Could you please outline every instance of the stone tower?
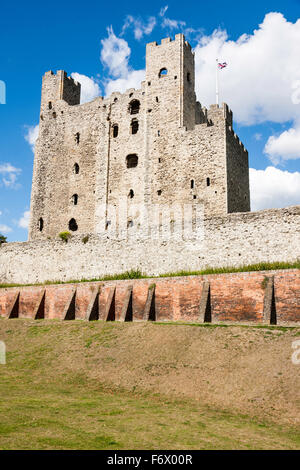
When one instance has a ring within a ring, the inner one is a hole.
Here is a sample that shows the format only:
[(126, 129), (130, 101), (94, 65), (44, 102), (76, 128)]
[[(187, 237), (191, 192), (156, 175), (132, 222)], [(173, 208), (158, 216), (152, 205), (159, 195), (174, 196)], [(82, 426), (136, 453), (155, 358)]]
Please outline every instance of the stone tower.
[(154, 42), (146, 46), (146, 77), (139, 90), (131, 89), (122, 94), (116, 92), (104, 99), (100, 97), (91, 102), (80, 105), (80, 86), (62, 71), (46, 73), (43, 80), (39, 136), (36, 145), (32, 191), (29, 239), (55, 238), (64, 229), (79, 234), (99, 234), (106, 237), (126, 238), (133, 233), (151, 236), (151, 227), (146, 229), (140, 214), (145, 208), (151, 225), (160, 224), (162, 209), (171, 208), (168, 215), (164, 217), (164, 224), (181, 223), (182, 214), (181, 207), (189, 205), (192, 214), (199, 206), (203, 207), (205, 217), (221, 216), (231, 212), (245, 212), (250, 210), (248, 153), (232, 130), (232, 113), (224, 103), (220, 108), (214, 104), (208, 110), (195, 100), (195, 84), (194, 54), (182, 34), (178, 34), (173, 41), (169, 38), (162, 40), (160, 45)]

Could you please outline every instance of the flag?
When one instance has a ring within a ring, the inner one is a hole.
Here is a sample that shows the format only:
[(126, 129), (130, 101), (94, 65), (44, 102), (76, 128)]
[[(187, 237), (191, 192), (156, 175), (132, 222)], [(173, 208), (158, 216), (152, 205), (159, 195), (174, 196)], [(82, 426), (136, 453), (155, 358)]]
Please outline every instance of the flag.
[(218, 63), (218, 68), (221, 69), (225, 68), (227, 65), (227, 63), (225, 62), (221, 63)]

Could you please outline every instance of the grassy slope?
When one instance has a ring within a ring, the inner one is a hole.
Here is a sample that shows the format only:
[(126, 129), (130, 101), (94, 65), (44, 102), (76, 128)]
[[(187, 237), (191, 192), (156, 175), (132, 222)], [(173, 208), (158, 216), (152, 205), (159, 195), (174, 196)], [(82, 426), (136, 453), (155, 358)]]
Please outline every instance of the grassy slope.
[(260, 329), (252, 327), (202, 327), (183, 325), (166, 325), (135, 323), (129, 324), (73, 321), (69, 322), (0, 319), (0, 339), (5, 341), (7, 348), (7, 365), (0, 365), (0, 449), (7, 449), (163, 449), (200, 449), (259, 448), (294, 449), (300, 447), (299, 417), (297, 395), (299, 388), (299, 370), (290, 362), (291, 342), (299, 337), (300, 329)]

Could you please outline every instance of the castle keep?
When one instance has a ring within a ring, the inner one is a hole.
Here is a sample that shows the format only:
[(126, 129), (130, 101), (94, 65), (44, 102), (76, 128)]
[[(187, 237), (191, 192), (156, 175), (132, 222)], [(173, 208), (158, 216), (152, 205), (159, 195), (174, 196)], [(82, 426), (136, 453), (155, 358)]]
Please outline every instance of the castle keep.
[[(80, 86), (63, 71), (47, 72), (43, 78), (39, 136), (36, 144), (32, 192), (29, 240), (45, 239), (55, 237), (64, 230), (79, 234), (104, 233), (110, 236), (113, 218), (117, 229), (115, 236), (119, 237), (121, 218), (125, 219), (125, 231), (137, 232), (144, 229), (139, 207), (147, 208), (147, 213), (152, 225), (155, 218), (153, 207), (176, 207), (191, 206), (192, 218), (198, 207), (203, 206), (206, 216), (222, 216), (234, 212), (250, 211), (248, 153), (232, 129), (232, 113), (225, 104), (220, 108), (214, 104), (208, 111), (196, 101), (194, 54), (182, 34), (177, 34), (174, 40), (164, 38), (159, 46), (156, 42), (146, 45), (146, 77), (139, 90), (129, 89), (124, 94), (114, 93), (106, 99), (100, 97), (91, 102), (80, 105)], [(164, 218), (164, 224), (171, 224), (182, 218), (181, 210), (170, 211)]]
[[(122, 94), (114, 93), (105, 99), (99, 97), (88, 103), (80, 104), (80, 85), (62, 71), (46, 73), (43, 78), (39, 133), (36, 144), (31, 201), (31, 213), (28, 242), (2, 244), (0, 248), (0, 283), (17, 283), (21, 284), (88, 279), (95, 279), (137, 269), (149, 276), (181, 271), (198, 271), (208, 267), (242, 266), (256, 263), (280, 261), (293, 262), (300, 259), (300, 206), (250, 212), (248, 153), (232, 129), (232, 113), (225, 103), (221, 107), (213, 105), (206, 109), (195, 99), (194, 53), (182, 34), (173, 39), (162, 39), (161, 44), (149, 43), (146, 49), (146, 77), (139, 90), (131, 89)], [(68, 230), (72, 236), (65, 242), (58, 234)], [(278, 291), (281, 276), (280, 272), (274, 285)], [(235, 297), (241, 296), (241, 289), (234, 287)], [(272, 283), (270, 285), (270, 305), (272, 305)], [(247, 296), (247, 280), (242, 282)]]

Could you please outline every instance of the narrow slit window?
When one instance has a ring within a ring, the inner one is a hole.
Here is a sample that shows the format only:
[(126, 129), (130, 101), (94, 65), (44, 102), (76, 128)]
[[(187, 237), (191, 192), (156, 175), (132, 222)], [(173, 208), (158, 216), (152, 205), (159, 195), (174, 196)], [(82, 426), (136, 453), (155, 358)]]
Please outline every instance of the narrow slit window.
[(43, 218), (40, 218), (38, 224), (39, 231), (41, 232), (43, 231), (44, 223)]
[(139, 123), (137, 119), (133, 119), (131, 123), (131, 134), (136, 134), (138, 131), (139, 127)]
[(113, 136), (115, 139), (118, 135), (119, 129), (117, 124), (116, 124), (114, 125), (113, 126)]
[(79, 167), (78, 163), (75, 163), (73, 169), (74, 174), (79, 174)]
[(191, 189), (194, 189), (194, 181), (192, 178), (191, 183)]
[(207, 186), (210, 186), (211, 182), (210, 183), (210, 178), (208, 177), (207, 176), (206, 181)]
[(134, 192), (131, 188), (128, 195), (128, 196), (131, 200), (134, 196)]
[(74, 194), (72, 197), (72, 203), (75, 205), (79, 204), (78, 203), (78, 194)]
[(79, 144), (80, 140), (80, 134), (78, 131), (75, 135), (75, 141), (77, 145)]
[(48, 109), (51, 110), (52, 108), (52, 103), (50, 100), (48, 104)]
[(191, 78), (189, 71), (187, 74), (187, 81), (190, 82)]

